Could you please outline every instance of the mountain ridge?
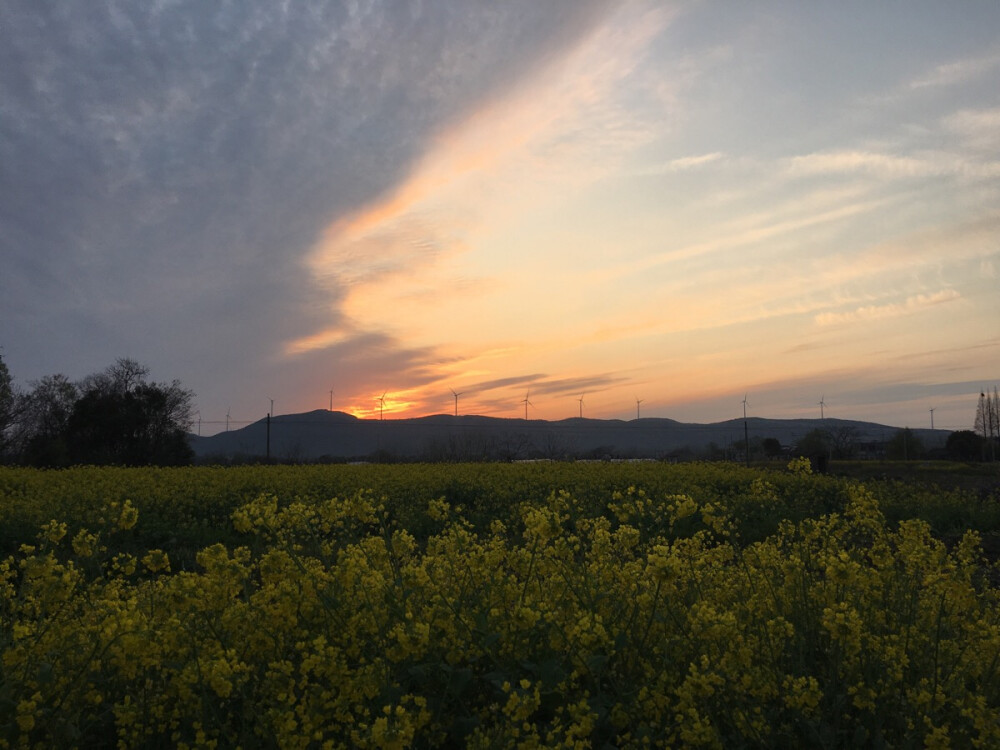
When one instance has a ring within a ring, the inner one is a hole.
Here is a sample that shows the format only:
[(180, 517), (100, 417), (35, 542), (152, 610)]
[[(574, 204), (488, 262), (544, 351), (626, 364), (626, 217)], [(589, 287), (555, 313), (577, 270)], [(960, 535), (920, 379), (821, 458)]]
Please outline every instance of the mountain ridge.
[[(239, 429), (206, 436), (188, 435), (197, 459), (252, 457), (270, 455), (271, 459), (301, 461), (366, 458), (378, 455), (407, 460), (449, 460), (588, 457), (662, 458), (674, 454), (702, 452), (714, 444), (718, 450), (727, 450), (744, 439), (744, 420), (740, 418), (713, 423), (687, 423), (663, 417), (645, 417), (629, 420), (572, 417), (556, 421), (465, 415), (438, 414), (402, 419), (362, 419), (344, 412), (321, 410), (271, 417), (269, 430), (266, 417)], [(872, 422), (837, 419), (777, 419), (748, 416), (745, 426), (751, 440), (773, 438), (789, 448), (813, 430), (824, 429), (860, 444), (885, 444), (900, 428)], [(942, 447), (950, 430), (911, 429), (927, 448)]]

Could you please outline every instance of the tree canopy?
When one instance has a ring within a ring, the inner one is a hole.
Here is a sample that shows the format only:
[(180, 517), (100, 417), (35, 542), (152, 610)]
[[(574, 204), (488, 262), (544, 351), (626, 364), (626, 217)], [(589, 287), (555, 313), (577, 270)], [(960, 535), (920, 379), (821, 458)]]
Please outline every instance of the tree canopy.
[(178, 465), (190, 463), (194, 456), (187, 437), (191, 422), (192, 393), (175, 380), (170, 383), (149, 382), (149, 369), (132, 359), (120, 359), (113, 365), (75, 385), (63, 375), (49, 376), (35, 382), (30, 393), (23, 397), (18, 423), (15, 428), (16, 446), (22, 462), (42, 466), (64, 466), (74, 464), (158, 465)]
[(979, 461), (983, 459), (986, 445), (985, 439), (971, 430), (954, 431), (947, 437), (946, 450), (950, 459), (958, 461)]

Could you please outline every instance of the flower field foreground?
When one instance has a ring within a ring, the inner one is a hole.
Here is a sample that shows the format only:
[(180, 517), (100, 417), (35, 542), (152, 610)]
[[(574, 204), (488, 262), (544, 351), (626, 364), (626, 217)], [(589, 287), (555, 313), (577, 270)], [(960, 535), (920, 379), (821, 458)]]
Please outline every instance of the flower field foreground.
[[(729, 467), (654, 467), (609, 474), (582, 465), (575, 479), (561, 466), (498, 470), (477, 467), (484, 480), (476, 485), (459, 467), (398, 469), (399, 495), (345, 488), (335, 466), (322, 475), (286, 468), (156, 473), (94, 468), (59, 472), (0, 471), (3, 521), (26, 536), (0, 563), (0, 747), (313, 747), (1000, 747), (1000, 620), (993, 567), (983, 562), (978, 533), (970, 529), (948, 549), (920, 517), (888, 521), (881, 505), (905, 506), (889, 489), (807, 476), (801, 464), (787, 474)], [(487, 488), (498, 475), (521, 482), (522, 499), (508, 502), (510, 487)], [(568, 487), (536, 496), (545, 470)], [(371, 487), (386, 479), (379, 467), (366, 467)], [(196, 537), (209, 542), (193, 553), (187, 548)]]

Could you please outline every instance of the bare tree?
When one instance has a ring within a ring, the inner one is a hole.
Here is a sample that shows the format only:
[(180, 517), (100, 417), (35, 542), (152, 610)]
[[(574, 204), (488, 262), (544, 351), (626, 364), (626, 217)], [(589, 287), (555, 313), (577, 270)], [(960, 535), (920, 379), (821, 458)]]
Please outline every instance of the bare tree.
[(34, 465), (61, 465), (68, 461), (67, 446), (64, 439), (65, 431), (79, 394), (77, 387), (65, 375), (57, 374), (44, 377), (31, 383), (32, 390), (20, 398), (17, 420), (13, 433), (13, 449), (21, 455), (22, 460)]
[(81, 382), (80, 387), (81, 392), (96, 392), (105, 395), (113, 394), (122, 395), (131, 393), (138, 387), (145, 384), (149, 373), (149, 368), (130, 358), (119, 358), (115, 363), (102, 371), (88, 376)]
[(829, 433), (832, 444), (832, 450), (834, 458), (839, 459), (852, 459), (856, 457), (858, 451), (860, 440), (859, 431), (853, 426), (848, 425), (838, 427)]
[(995, 385), (992, 395), (988, 390), (980, 393), (975, 418), (974, 431), (984, 438), (989, 448), (991, 460), (996, 460), (996, 453), (997, 443), (1000, 438), (1000, 393)]

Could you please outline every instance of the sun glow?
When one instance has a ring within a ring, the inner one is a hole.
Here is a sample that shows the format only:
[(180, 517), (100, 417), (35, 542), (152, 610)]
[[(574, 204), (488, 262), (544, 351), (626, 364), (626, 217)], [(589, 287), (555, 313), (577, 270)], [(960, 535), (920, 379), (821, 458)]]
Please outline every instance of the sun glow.
[(414, 397), (415, 391), (388, 391), (384, 393), (368, 394), (367, 398), (362, 398), (343, 406), (339, 409), (360, 419), (381, 419), (391, 416), (404, 416), (422, 404), (421, 400)]

